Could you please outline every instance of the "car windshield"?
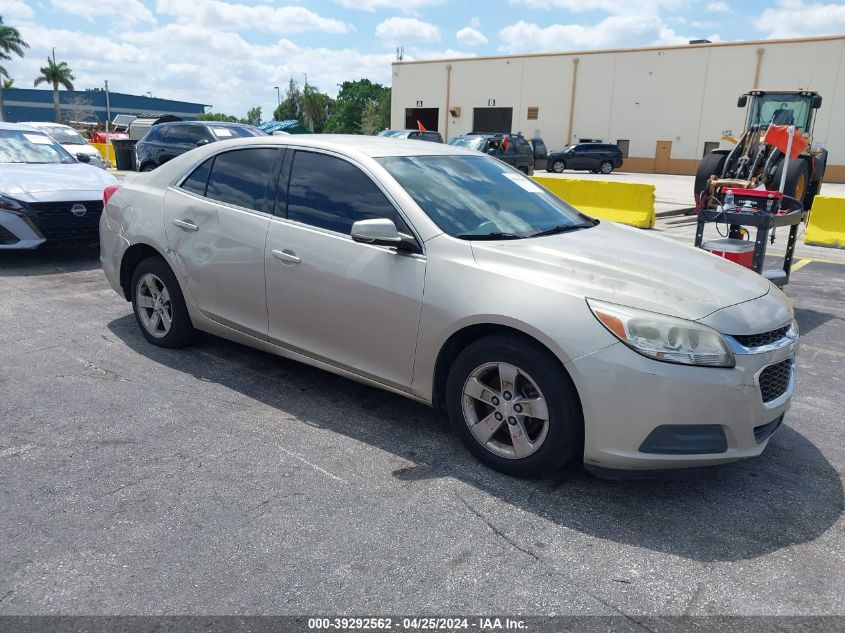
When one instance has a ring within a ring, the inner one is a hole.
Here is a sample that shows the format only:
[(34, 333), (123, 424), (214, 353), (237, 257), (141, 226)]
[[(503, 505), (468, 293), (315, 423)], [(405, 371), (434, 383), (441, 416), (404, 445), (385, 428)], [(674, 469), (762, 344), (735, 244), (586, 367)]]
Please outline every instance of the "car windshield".
[(389, 137), (397, 138), (398, 137), (404, 138), (408, 136), (408, 132), (404, 130), (384, 130), (378, 134), (378, 136)]
[(482, 151), (484, 146), (485, 140), (483, 137), (457, 137), (448, 142), (449, 144), (454, 146), (466, 148), (478, 151)]
[(232, 138), (245, 138), (264, 135), (262, 131), (256, 128), (254, 129), (248, 127), (228, 126), (209, 126), (215, 137), (219, 140), (224, 140)]
[(39, 164), (60, 163), (67, 164), (77, 162), (73, 157), (50, 137), (40, 132), (3, 129), (0, 133), (0, 163), (20, 163)]
[(595, 225), (594, 221), (538, 185), (534, 181), (499, 161), (485, 156), (410, 156), (406, 157), (384, 157), (377, 159), (437, 225), (442, 230), (452, 236), (465, 239), (516, 238), (533, 237), (540, 233), (560, 232)]
[(42, 131), (47, 134), (60, 144), (65, 145), (83, 145), (88, 143), (81, 134), (75, 130), (69, 128), (55, 127), (42, 128)]

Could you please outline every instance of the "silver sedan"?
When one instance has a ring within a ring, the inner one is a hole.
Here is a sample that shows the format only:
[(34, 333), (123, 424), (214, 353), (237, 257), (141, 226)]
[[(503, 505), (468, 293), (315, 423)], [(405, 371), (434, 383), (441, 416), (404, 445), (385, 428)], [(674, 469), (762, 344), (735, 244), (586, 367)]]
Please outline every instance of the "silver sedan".
[(112, 287), (132, 304), (141, 331), (151, 344), (173, 348), (188, 345), (198, 329), (355, 379), (442, 408), (469, 451), (490, 467), (518, 476), (539, 477), (580, 459), (591, 471), (607, 475), (715, 464), (759, 455), (783, 419), (793, 393), (797, 330), (789, 300), (764, 278), (723, 259), (648, 233), (588, 218), (522, 174), (492, 158), (455, 147), (375, 137), (285, 136), (227, 141), (192, 150), (155, 170), (109, 190), (100, 226), (102, 266)]

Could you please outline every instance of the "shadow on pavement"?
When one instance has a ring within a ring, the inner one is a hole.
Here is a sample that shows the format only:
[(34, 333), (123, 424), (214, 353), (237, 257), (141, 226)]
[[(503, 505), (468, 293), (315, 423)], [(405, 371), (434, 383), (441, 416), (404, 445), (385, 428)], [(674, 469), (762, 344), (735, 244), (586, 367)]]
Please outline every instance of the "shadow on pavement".
[(701, 561), (728, 561), (753, 558), (817, 538), (832, 526), (843, 512), (843, 488), (837, 471), (809, 440), (786, 425), (774, 435), (765, 454), (754, 460), (719, 467), (687, 480), (611, 482), (596, 479), (581, 471), (542, 481), (519, 480), (498, 474), (475, 461), (452, 434), (446, 421), (430, 408), (395, 395), (373, 389), (322, 371), (211, 336), (202, 336), (192, 349), (162, 350), (145, 342), (131, 315), (110, 322), (109, 329), (135, 351), (160, 364), (205, 381), (213, 381), (298, 418), (301, 422), (342, 434), (407, 459), (414, 464), (392, 472), (395, 478), (410, 482), (443, 477), (456, 478), (521, 509), (563, 526), (592, 536)]
[(45, 245), (34, 250), (0, 250), (0, 277), (40, 276), (56, 274), (62, 274), (92, 270), (100, 267), (99, 245), (49, 246)]

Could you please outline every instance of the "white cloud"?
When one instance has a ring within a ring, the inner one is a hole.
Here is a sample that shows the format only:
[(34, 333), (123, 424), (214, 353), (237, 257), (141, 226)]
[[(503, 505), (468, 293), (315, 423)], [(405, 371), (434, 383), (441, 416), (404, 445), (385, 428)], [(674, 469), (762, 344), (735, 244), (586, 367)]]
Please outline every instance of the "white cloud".
[(834, 4), (808, 3), (801, 0), (780, 0), (774, 8), (767, 8), (754, 22), (755, 27), (760, 31), (765, 32), (768, 38), (785, 38), (815, 36), (841, 33), (845, 31), (845, 4)]
[(8, 24), (10, 18), (15, 19), (28, 19), (34, 17), (34, 11), (26, 3), (21, 0), (3, 0), (2, 5), (0, 8), (0, 14), (4, 19), (4, 21)]
[(431, 42), (436, 42), (440, 40), (440, 30), (436, 25), (413, 18), (390, 17), (376, 26), (375, 34), (378, 39), (387, 44), (394, 45), (410, 40), (415, 40)]
[(338, 4), (346, 8), (355, 9), (370, 12), (380, 9), (397, 9), (406, 13), (414, 13), (418, 10), (427, 7), (442, 4), (445, 0), (335, 0)]
[[(173, 16), (183, 22), (201, 25), (217, 30), (243, 30), (254, 29), (263, 32), (282, 35), (314, 31), (337, 34), (344, 34), (354, 31), (354, 27), (340, 20), (321, 16), (308, 9), (298, 6), (275, 7), (266, 5), (249, 5), (230, 3), (219, 0), (158, 0), (157, 7), (158, 13)], [(215, 33), (208, 33), (210, 39)]]
[(30, 87), (52, 46), (56, 46), (58, 59), (67, 61), (75, 76), (74, 84), (77, 89), (101, 87), (106, 79), (113, 91), (140, 95), (150, 90), (156, 96), (214, 105), (214, 110), (242, 116), (252, 105), (261, 105), (266, 117), (276, 105), (275, 85), (285, 86), (291, 75), (302, 82), (302, 73), (307, 72), (309, 83), (332, 95), (336, 94), (340, 82), (363, 78), (389, 85), (393, 53), (367, 54), (355, 49), (300, 46), (285, 38), (266, 45), (252, 43), (237, 33), (221, 31), (209, 38), (209, 29), (199, 24), (171, 24), (139, 32), (115, 30), (101, 35), (61, 29), (52, 29), (34, 24), (18, 24), (22, 35), (32, 46), (26, 57), (7, 66), (21, 87)]
[(572, 24), (555, 24), (545, 27), (523, 21), (505, 27), (499, 33), (502, 43), (500, 50), (511, 53), (607, 48), (641, 44), (650, 41), (665, 43), (674, 42), (678, 38), (671, 29), (666, 28), (658, 17), (650, 16), (633, 16), (610, 16), (594, 25)]
[(139, 22), (155, 23), (155, 19), (152, 13), (138, 0), (86, 0), (82, 2), (75, 0), (49, 0), (53, 8), (68, 14), (82, 17), (90, 21), (99, 20), (107, 20), (111, 18), (119, 18), (121, 22), (132, 24)]
[(471, 27), (465, 27), (456, 32), (456, 38), (458, 42), (466, 46), (473, 46), (482, 45), (488, 43), (488, 38), (483, 33), (476, 29)]
[(599, 11), (613, 15), (641, 15), (645, 14), (654, 15), (658, 14), (663, 10), (671, 10), (681, 8), (690, 4), (690, 0), (640, 0), (640, 2), (629, 0), (509, 0), (511, 5), (519, 5), (536, 9), (563, 9), (573, 12), (588, 12)]
[(721, 1), (711, 2), (706, 6), (707, 11), (717, 13), (732, 13), (731, 9), (727, 2)]

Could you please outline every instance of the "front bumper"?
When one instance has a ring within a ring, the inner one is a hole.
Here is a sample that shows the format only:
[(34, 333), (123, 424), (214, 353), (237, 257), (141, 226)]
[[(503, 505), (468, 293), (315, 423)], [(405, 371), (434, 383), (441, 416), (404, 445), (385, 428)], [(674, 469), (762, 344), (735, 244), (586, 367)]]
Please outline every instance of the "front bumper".
[[(658, 362), (640, 355), (619, 343), (567, 364), (581, 398), (585, 424), (584, 464), (587, 468), (644, 471), (701, 467), (753, 457), (761, 454), (789, 408), (795, 385), (795, 357), (798, 340), (786, 339), (776, 346), (771, 346), (758, 353), (737, 353), (735, 368), (696, 367)], [(764, 404), (760, 383), (762, 370), (779, 363), (788, 371), (785, 387), (779, 396)], [(724, 442), (714, 439), (714, 427), (720, 429)], [(684, 443), (684, 427), (688, 429), (692, 442)], [(710, 447), (697, 452), (695, 446)], [(672, 439), (681, 437), (673, 446)]]
[(98, 237), (98, 228), (103, 205), (102, 200), (96, 199), (85, 199), (81, 197), (65, 201), (21, 202), (16, 210), (0, 209), (0, 250), (10, 250), (33, 249), (46, 242), (55, 243), (86, 243), (95, 242)]

